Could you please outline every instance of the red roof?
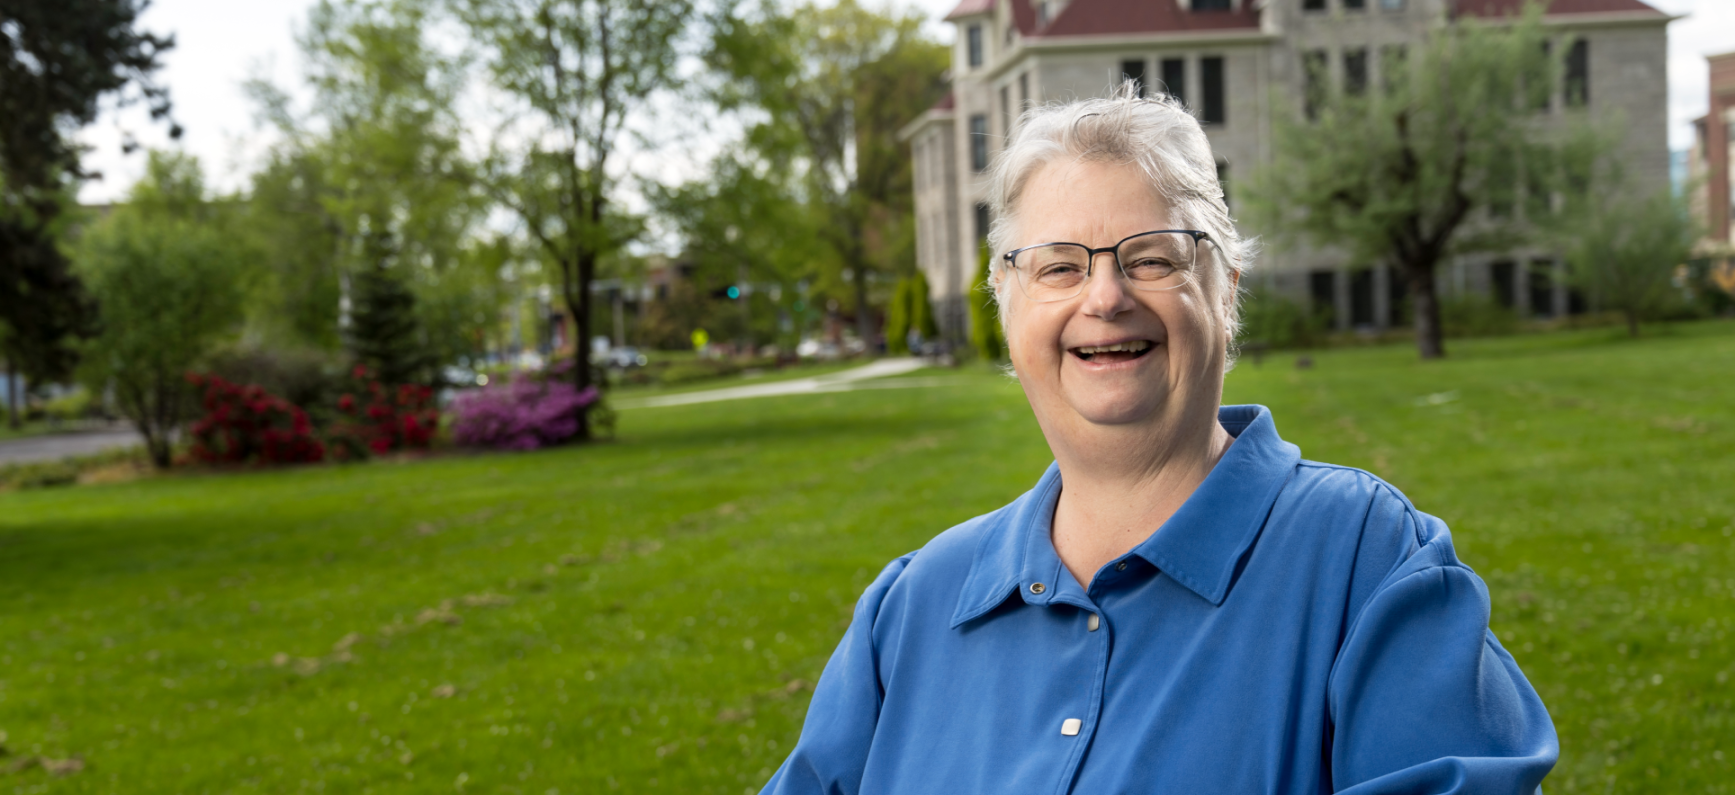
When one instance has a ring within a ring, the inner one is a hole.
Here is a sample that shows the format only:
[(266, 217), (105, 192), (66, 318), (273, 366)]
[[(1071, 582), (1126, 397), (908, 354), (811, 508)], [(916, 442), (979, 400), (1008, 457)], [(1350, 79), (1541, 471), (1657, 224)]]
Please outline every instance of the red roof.
[[(1259, 11), (1253, 8), (1252, 0), (1243, 0), (1238, 10), (1222, 11), (1193, 11), (1184, 9), (1171, 0), (1075, 0), (1038, 32), (1042, 36), (1056, 36), (1204, 31), (1235, 29), (1259, 29)], [(1026, 2), (1012, 0), (1015, 12)], [(1034, 27), (1034, 13), (1030, 12), (1032, 27)]]
[(959, 4), (943, 18), (948, 21), (959, 17), (990, 12), (994, 8), (995, 0), (960, 0)]
[(948, 90), (943, 97), (930, 107), (929, 111), (949, 111), (955, 109), (955, 97), (952, 91)]
[[(1547, 7), (1547, 14), (1552, 15), (1590, 13), (1646, 12), (1664, 17), (1664, 13), (1640, 0), (1551, 0)], [(1457, 0), (1457, 11), (1460, 16), (1498, 17), (1517, 16), (1522, 13), (1523, 0)]]

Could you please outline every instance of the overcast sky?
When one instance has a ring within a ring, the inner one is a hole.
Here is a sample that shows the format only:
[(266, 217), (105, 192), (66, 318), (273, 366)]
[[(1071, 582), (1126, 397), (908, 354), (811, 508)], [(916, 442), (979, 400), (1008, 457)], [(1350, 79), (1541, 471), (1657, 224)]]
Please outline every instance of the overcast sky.
[[(215, 188), (239, 188), (271, 137), (255, 123), (253, 106), (241, 92), (241, 83), (254, 74), (266, 75), (282, 86), (296, 88), (300, 72), (293, 32), (302, 24), (313, 0), (155, 0), (142, 19), (144, 29), (176, 35), (176, 48), (167, 54), (160, 78), (170, 89), (176, 117), (186, 130), (181, 145), (204, 161)], [(1683, 149), (1691, 144), (1691, 121), (1707, 109), (1708, 75), (1703, 55), (1735, 50), (1735, 0), (1648, 0), (1663, 11), (1685, 17), (1669, 24), (1669, 128), (1671, 149)], [(106, 202), (122, 196), (142, 170), (143, 153), (120, 154), (123, 129), (150, 147), (168, 143), (163, 125), (150, 125), (138, 110), (118, 113), (108, 111), (82, 135), (94, 148), (85, 165), (104, 174), (104, 179), (88, 183), (80, 194), (84, 203)], [(955, 0), (906, 0), (931, 16), (935, 33), (950, 39), (950, 27), (936, 21), (955, 5)]]

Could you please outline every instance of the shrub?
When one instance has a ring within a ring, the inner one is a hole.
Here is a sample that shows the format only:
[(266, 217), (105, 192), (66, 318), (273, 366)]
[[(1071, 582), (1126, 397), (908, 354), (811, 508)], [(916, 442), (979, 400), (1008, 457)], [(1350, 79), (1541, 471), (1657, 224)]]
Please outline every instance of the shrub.
[(187, 380), (194, 388), (203, 390), (202, 406), (205, 414), (190, 427), (192, 458), (206, 463), (275, 465), (318, 462), (324, 458), (325, 448), (314, 435), (311, 422), (301, 409), (255, 385), (240, 386), (213, 375), (188, 374)]
[(1311, 312), (1303, 305), (1275, 294), (1255, 292), (1247, 297), (1241, 312), (1242, 326), (1240, 336), (1243, 344), (1250, 347), (1259, 346), (1273, 348), (1301, 348), (1317, 346), (1323, 342), (1329, 329), (1329, 313), (1323, 309)]
[(343, 460), (354, 460), (406, 449), (427, 449), (438, 426), (438, 409), (433, 406), (433, 389), (417, 384), (388, 385), (375, 378), (369, 367), (357, 365), (351, 372), (351, 390), (340, 396), (337, 406), (341, 418), (335, 421), (327, 433), (334, 457)]
[(286, 346), (231, 345), (220, 348), (207, 357), (205, 371), (233, 383), (254, 384), (308, 411), (316, 427), (328, 426), (334, 420), (336, 399), (347, 388), (346, 367), (338, 355), (309, 348)]
[(562, 443), (578, 433), (578, 412), (597, 404), (600, 393), (594, 385), (581, 392), (569, 383), (559, 380), (541, 381), (524, 374), (477, 389), (469, 390), (456, 396), (451, 405), (453, 438), (459, 444), (500, 449), (527, 450)]
[(1491, 296), (1473, 293), (1468, 293), (1441, 299), (1440, 313), (1443, 330), (1447, 336), (1456, 337), (1500, 336), (1516, 333), (1520, 322), (1519, 316), (1513, 309), (1503, 306)]

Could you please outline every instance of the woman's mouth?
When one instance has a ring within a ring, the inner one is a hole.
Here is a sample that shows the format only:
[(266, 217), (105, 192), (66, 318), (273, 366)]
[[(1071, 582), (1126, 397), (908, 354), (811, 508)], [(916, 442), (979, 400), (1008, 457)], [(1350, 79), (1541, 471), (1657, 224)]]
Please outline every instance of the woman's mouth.
[(1141, 357), (1152, 349), (1153, 345), (1149, 340), (1133, 340), (1104, 346), (1083, 346), (1070, 349), (1069, 352), (1083, 360), (1102, 364), (1130, 361)]

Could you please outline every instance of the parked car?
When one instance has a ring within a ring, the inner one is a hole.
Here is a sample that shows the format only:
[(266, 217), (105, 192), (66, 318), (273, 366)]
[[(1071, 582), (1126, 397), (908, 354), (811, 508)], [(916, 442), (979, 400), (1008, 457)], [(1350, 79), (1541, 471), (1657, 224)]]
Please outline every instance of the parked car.
[(604, 366), (621, 370), (637, 367), (642, 367), (648, 364), (648, 358), (634, 347), (624, 346), (611, 349), (602, 355), (601, 361)]

